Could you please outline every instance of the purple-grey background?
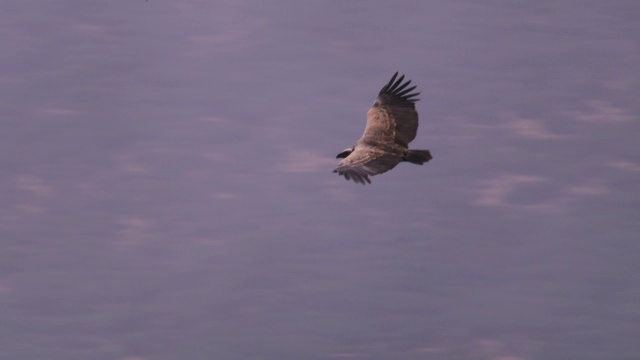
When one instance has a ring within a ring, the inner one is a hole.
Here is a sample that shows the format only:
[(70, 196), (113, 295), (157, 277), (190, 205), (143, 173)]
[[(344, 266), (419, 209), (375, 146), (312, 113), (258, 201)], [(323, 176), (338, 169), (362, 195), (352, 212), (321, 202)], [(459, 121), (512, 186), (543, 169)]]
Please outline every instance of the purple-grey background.
[[(76, 1), (3, 1), (0, 10), (0, 359), (108, 359), (113, 360), (244, 359), (640, 359), (640, 18), (638, 1), (235, 1)], [(332, 175), (337, 153), (357, 141), (364, 129), (365, 115), (379, 89), (396, 70), (404, 73), (419, 86), (421, 126), (413, 147), (431, 149), (435, 159), (422, 167), (403, 164), (364, 187)]]

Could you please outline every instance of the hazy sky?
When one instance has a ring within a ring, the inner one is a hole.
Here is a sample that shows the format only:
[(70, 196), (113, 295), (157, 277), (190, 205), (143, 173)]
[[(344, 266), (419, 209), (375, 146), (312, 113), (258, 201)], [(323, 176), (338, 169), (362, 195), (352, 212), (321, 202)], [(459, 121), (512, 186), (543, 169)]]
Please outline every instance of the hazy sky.
[[(472, 359), (477, 360), (640, 359), (640, 145), (640, 4), (635, 1), (279, 1), (67, 1), (3, 1), (0, 9), (0, 359), (101, 359), (110, 360), (241, 359)], [(412, 147), (430, 149), (435, 159), (422, 167), (404, 163), (363, 187), (333, 174), (335, 155), (361, 137), (368, 106), (396, 70), (418, 85), (421, 126)]]

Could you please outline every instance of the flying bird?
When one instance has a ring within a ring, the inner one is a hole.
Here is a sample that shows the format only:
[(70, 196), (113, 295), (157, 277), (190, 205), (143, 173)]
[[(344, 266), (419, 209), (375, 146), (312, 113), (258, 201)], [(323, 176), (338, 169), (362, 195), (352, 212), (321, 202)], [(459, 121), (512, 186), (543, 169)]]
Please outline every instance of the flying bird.
[(418, 115), (415, 109), (416, 96), (421, 93), (414, 92), (417, 86), (407, 87), (411, 82), (410, 80), (403, 83), (404, 75), (397, 78), (399, 72), (396, 72), (391, 79), (380, 91), (373, 105), (367, 112), (367, 124), (363, 135), (352, 148), (346, 149), (335, 157), (342, 158), (334, 172), (350, 180), (364, 185), (371, 182), (369, 177), (389, 171), (402, 162), (409, 162), (414, 164), (421, 165), (433, 158), (429, 150), (409, 150), (408, 145), (416, 136), (418, 125)]

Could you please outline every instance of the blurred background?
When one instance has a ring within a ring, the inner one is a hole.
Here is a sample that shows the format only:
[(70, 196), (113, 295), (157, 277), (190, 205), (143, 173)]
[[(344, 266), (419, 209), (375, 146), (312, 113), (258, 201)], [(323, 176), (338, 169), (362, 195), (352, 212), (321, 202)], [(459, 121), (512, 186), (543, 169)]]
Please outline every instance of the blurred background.
[[(640, 4), (635, 1), (566, 0), (535, 2), (491, 0), (475, 1), (171, 1), (165, 0), (69, 1), (3, 1), (0, 9), (0, 359), (111, 359), (115, 360), (236, 359), (483, 359), (504, 360), (553, 359), (639, 359), (640, 314)], [(421, 126), (412, 147), (430, 149), (435, 158), (423, 167), (403, 164), (364, 187), (332, 174), (338, 153), (362, 136), (368, 106), (396, 70), (418, 85)]]

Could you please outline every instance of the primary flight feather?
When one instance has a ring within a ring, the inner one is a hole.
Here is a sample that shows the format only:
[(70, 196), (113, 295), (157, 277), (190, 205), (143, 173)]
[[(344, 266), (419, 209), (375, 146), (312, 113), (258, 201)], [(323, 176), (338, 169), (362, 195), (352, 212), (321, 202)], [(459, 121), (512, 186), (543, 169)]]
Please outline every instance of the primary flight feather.
[(372, 107), (368, 110), (366, 127), (363, 135), (352, 148), (347, 149), (336, 156), (336, 158), (342, 158), (337, 167), (333, 172), (343, 176), (348, 180), (352, 180), (362, 184), (371, 183), (369, 176), (380, 174), (392, 169), (399, 163), (404, 161), (420, 165), (433, 159), (429, 150), (409, 150), (408, 145), (416, 136), (418, 125), (418, 115), (415, 109), (416, 96), (421, 93), (415, 92), (416, 86), (408, 87), (410, 80), (403, 83), (404, 75), (398, 77), (397, 71), (391, 79), (380, 91), (377, 98)]

